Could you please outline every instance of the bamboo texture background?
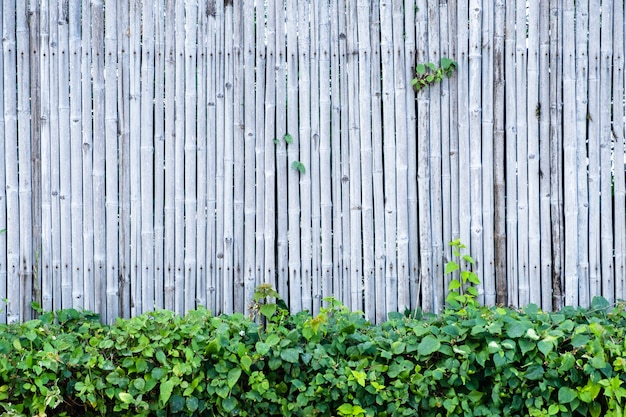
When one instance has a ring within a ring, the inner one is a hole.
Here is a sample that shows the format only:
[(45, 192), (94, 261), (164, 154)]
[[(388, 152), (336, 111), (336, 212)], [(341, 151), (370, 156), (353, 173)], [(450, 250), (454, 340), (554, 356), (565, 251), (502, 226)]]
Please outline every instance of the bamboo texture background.
[[(624, 5), (620, 2), (593, 0), (404, 0), (40, 0), (3, 0), (0, 9), (2, 52), (0, 60), (0, 222), (0, 260), (0, 322), (14, 322), (34, 317), (29, 302), (37, 300), (46, 311), (72, 307), (97, 311), (108, 322), (162, 307), (182, 313), (202, 305), (216, 312), (245, 311), (258, 283), (271, 283), (294, 310), (319, 311), (323, 298), (332, 295), (377, 323), (390, 312), (419, 307), (436, 312), (443, 307), (449, 277), (444, 277), (444, 263), (452, 257), (448, 242), (459, 237), (477, 261), (481, 302), (521, 306), (531, 302), (549, 310), (565, 305), (588, 305), (595, 294), (613, 301), (626, 298), (626, 246), (624, 156), (625, 139)], [(416, 63), (438, 62), (444, 56), (459, 62), (453, 77), (417, 93), (410, 87)]]

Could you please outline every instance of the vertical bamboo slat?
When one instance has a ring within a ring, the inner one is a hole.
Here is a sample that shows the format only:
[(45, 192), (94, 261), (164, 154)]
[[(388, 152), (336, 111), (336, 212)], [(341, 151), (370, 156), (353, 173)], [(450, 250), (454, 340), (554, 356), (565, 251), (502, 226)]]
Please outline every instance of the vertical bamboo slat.
[[(5, 230), (5, 233), (0, 233), (0, 299), (7, 299), (7, 273), (8, 269), (7, 260), (7, 241), (6, 232), (7, 226), (6, 173), (6, 169), (0, 169), (0, 230)], [(9, 162), (6, 158), (5, 137), (5, 106), (4, 97), (0, 100), (0, 164), (3, 168), (8, 166)], [(4, 49), (0, 55), (0, 91), (4, 91), (5, 73), (10, 70), (5, 66), (5, 54)], [(0, 322), (5, 323), (7, 322), (6, 302), (2, 302), (0, 312)], [(0, 33), (2, 33), (4, 39), (5, 34), (4, 27), (4, 15), (5, 11), (4, 7), (0, 7)]]

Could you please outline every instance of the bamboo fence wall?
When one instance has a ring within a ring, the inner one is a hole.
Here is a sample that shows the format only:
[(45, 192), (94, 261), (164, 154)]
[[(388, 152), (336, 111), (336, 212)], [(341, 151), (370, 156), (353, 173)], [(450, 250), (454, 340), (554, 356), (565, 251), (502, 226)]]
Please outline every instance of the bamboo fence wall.
[[(2, 0), (0, 11), (2, 42), (0, 66), (0, 230), (0, 297), (3, 301), (0, 323), (32, 318), (31, 300), (48, 310), (73, 307), (97, 311), (107, 322), (161, 307), (183, 313), (202, 304), (215, 312), (245, 311), (258, 283), (271, 283), (295, 310), (318, 311), (325, 297), (332, 295), (375, 322), (406, 308), (442, 309), (450, 277), (444, 277), (444, 263), (452, 257), (448, 242), (459, 237), (477, 261), (481, 302), (520, 305), (535, 303), (546, 309), (588, 304), (596, 294), (613, 301), (626, 298), (625, 137), (624, 5), (620, 2), (593, 0), (416, 0)], [(416, 93), (410, 86), (416, 63), (439, 62), (443, 56), (459, 62), (453, 77)]]

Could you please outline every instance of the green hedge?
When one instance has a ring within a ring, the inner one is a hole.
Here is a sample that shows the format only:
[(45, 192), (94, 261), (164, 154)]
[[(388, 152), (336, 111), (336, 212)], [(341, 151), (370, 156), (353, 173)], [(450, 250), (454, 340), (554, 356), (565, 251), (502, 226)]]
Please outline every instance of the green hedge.
[(261, 298), (253, 305), (254, 319), (238, 314), (216, 317), (202, 308), (181, 317), (167, 311), (153, 312), (109, 326), (101, 324), (96, 315), (70, 310), (42, 314), (39, 318), (20, 325), (0, 326), (0, 411), (1, 415), (54, 416), (153, 416), (347, 416), (621, 416), (626, 402), (625, 376), (626, 354), (625, 344), (626, 312), (622, 303), (612, 307), (603, 299), (595, 298), (591, 309), (566, 308), (557, 313), (546, 313), (531, 305), (522, 310), (471, 305), (449, 310), (437, 316), (412, 317), (395, 313), (381, 326), (370, 325), (360, 314), (352, 313), (332, 299), (326, 301), (327, 307), (315, 318), (305, 313), (290, 315), (275, 304), (263, 304)]

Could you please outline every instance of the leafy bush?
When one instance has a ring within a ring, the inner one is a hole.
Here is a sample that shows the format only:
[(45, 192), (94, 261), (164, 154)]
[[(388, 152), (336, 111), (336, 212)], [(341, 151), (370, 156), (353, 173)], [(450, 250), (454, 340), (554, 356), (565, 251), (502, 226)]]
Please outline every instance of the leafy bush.
[(320, 314), (314, 317), (305, 313), (290, 315), (270, 298), (277, 294), (266, 288), (252, 305), (253, 318), (237, 314), (216, 317), (203, 308), (181, 317), (167, 311), (155, 311), (105, 327), (92, 313), (69, 310), (43, 314), (39, 318), (20, 325), (3, 325), (0, 330), (0, 412), (8, 416), (98, 416), (190, 416), (194, 415), (291, 416), (589, 416), (621, 415), (626, 403), (625, 350), (626, 309), (623, 303), (611, 308), (604, 299), (596, 298), (590, 310), (566, 308), (557, 313), (546, 313), (531, 305), (521, 310), (473, 305), (448, 310), (437, 316), (410, 317), (392, 313), (387, 322), (375, 327), (331, 298)]

